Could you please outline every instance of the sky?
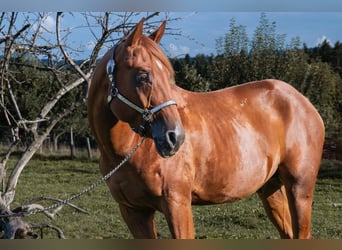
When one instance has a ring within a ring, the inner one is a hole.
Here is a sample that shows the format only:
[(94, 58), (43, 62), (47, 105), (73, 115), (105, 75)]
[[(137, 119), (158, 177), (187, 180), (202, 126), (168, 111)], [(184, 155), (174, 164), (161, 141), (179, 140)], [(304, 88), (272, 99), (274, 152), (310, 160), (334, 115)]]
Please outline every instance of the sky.
[[(208, 55), (217, 53), (216, 48), (216, 40), (228, 32), (230, 21), (233, 17), (236, 21), (236, 24), (245, 26), (250, 39), (259, 23), (260, 17), (262, 12), (255, 11), (247, 12), (217, 12), (219, 11), (209, 12), (200, 11), (198, 12), (189, 11), (185, 12), (169, 12), (161, 14), (155, 20), (160, 20), (167, 15), (171, 18), (181, 17), (176, 21), (169, 22), (166, 26), (174, 32), (182, 34), (180, 36), (170, 35), (170, 30), (165, 34), (161, 42), (161, 46), (169, 57), (182, 57), (186, 54), (193, 56), (200, 54)], [(296, 37), (300, 38), (301, 43), (305, 43), (309, 47), (317, 46), (326, 38), (333, 46), (336, 41), (342, 42), (342, 12), (312, 12), (308, 11), (300, 12), (281, 12), (270, 11), (264, 12), (269, 22), (276, 22), (276, 34), (286, 34), (287, 42)], [(71, 35), (68, 41), (72, 45), (80, 44), (83, 48), (84, 52), (78, 54), (76, 59), (85, 59), (89, 55), (94, 44), (94, 39), (91, 35), (88, 28), (84, 27), (82, 33), (81, 29), (71, 30)], [(84, 18), (80, 18), (79, 12), (73, 12), (73, 15), (67, 14), (65, 20), (61, 23), (67, 27), (74, 27), (85, 24), (80, 22)], [(44, 23), (45, 28), (51, 31), (51, 36), (54, 37), (56, 11), (51, 13)], [(146, 12), (144, 12), (136, 19), (137, 23)]]
[[(178, 56), (188, 52), (191, 55), (216, 53), (216, 40), (228, 32), (230, 20), (233, 18), (236, 20), (236, 24), (245, 26), (250, 39), (259, 23), (261, 12), (194, 12), (180, 13), (178, 12), (173, 14), (183, 16), (183, 20), (172, 23), (172, 27), (181, 29), (184, 38), (180, 39), (171, 36), (163, 38), (162, 42), (171, 57)], [(301, 42), (306, 44), (310, 47), (318, 46), (325, 38), (333, 45), (337, 41), (342, 42), (342, 12), (265, 12), (268, 20), (276, 23), (276, 34), (285, 34), (288, 42), (293, 38), (299, 37)], [(186, 39), (187, 36), (191, 37), (194, 40)]]
[[(245, 26), (250, 39), (251, 39), (255, 30), (259, 23), (260, 17), (262, 12), (219, 12), (170, 12), (167, 14), (171, 18), (181, 17), (179, 20), (170, 22), (167, 27), (171, 28), (175, 33), (180, 32), (181, 36), (170, 35), (167, 31), (161, 42), (161, 46), (169, 57), (182, 57), (186, 54), (193, 56), (200, 54), (208, 55), (217, 53), (216, 48), (216, 40), (228, 32), (230, 20), (234, 17), (236, 24)], [(319, 45), (326, 38), (333, 46), (337, 40), (342, 42), (342, 12), (309, 12), (264, 12), (268, 20), (276, 23), (276, 34), (286, 34), (287, 42), (289, 42), (292, 38), (299, 37), (302, 44), (304, 43), (309, 47), (313, 47)], [(78, 34), (74, 39), (73, 43), (83, 43), (86, 51), (83, 56), (84, 58), (89, 53), (94, 43), (93, 38)], [(72, 22), (77, 22), (77, 17), (72, 20), (68, 21), (68, 25), (73, 25)], [(49, 22), (54, 25), (53, 13)], [(138, 20), (142, 17), (137, 17), (137, 22)]]

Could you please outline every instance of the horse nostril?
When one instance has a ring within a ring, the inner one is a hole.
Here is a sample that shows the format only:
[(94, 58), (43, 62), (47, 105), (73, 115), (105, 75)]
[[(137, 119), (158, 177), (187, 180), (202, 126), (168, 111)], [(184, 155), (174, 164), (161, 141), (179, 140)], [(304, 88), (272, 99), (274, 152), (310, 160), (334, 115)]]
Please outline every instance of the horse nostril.
[(175, 131), (168, 131), (166, 135), (167, 139), (168, 142), (172, 149), (173, 148), (176, 146), (177, 142), (177, 136)]
[(178, 124), (173, 128), (167, 129), (164, 123), (158, 122), (160, 120), (155, 120), (151, 125), (151, 134), (155, 144), (158, 154), (164, 158), (165, 158), (173, 156), (179, 149), (184, 142), (185, 138), (185, 133), (182, 127), (183, 126), (178, 125)]

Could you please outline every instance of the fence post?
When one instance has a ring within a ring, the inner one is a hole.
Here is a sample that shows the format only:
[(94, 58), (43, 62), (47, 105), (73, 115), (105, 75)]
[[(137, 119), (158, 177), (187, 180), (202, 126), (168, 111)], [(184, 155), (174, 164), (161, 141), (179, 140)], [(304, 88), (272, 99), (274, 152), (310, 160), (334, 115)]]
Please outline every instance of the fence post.
[(73, 129), (71, 126), (70, 131), (70, 157), (72, 161), (74, 158), (74, 142), (73, 133)]
[(89, 161), (92, 160), (92, 154), (91, 150), (90, 141), (89, 137), (86, 138), (87, 144), (88, 159)]

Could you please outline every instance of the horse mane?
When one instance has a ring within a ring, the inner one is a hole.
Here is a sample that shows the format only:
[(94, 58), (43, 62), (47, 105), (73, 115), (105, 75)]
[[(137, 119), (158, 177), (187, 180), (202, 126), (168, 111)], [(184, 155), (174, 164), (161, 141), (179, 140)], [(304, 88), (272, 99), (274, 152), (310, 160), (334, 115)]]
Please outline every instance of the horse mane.
[(158, 44), (148, 37), (143, 35), (140, 39), (141, 45), (145, 47), (152, 55), (153, 56), (157, 58), (167, 69), (170, 74), (170, 78), (174, 79), (175, 77), (175, 73), (172, 65), (170, 61), (167, 56), (166, 56), (162, 50), (158, 45)]

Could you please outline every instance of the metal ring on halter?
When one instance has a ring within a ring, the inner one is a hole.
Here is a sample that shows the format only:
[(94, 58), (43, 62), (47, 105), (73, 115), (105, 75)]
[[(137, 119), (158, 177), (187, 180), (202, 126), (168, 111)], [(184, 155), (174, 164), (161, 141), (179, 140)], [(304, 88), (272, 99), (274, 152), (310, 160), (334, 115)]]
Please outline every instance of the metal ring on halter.
[(110, 94), (111, 94), (111, 97), (117, 97), (117, 96), (119, 92), (118, 88), (114, 86), (112, 86)]

